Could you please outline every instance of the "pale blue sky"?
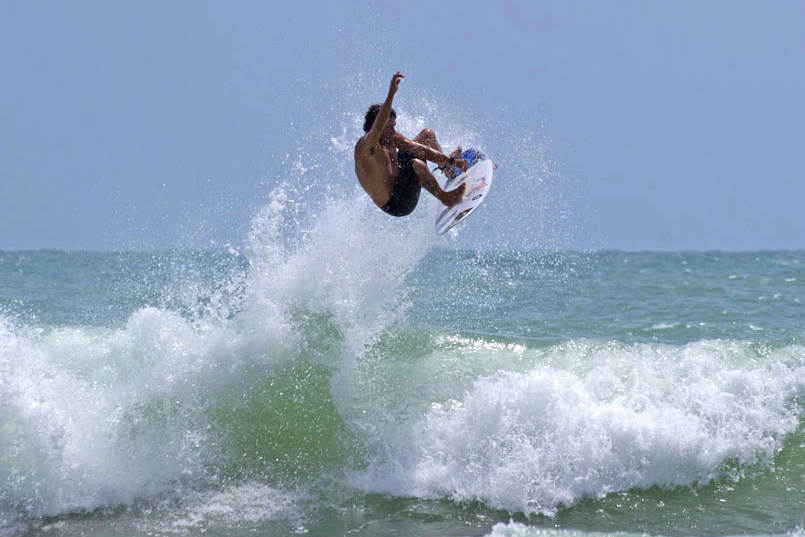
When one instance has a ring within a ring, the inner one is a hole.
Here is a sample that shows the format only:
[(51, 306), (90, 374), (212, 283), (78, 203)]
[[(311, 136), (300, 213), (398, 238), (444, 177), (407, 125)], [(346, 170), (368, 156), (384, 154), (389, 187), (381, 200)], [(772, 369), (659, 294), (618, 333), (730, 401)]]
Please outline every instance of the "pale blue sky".
[[(329, 148), (332, 138), (352, 140), (360, 135), (352, 114), (362, 114), (369, 102), (382, 100), (395, 69), (407, 74), (394, 105), (408, 116), (421, 116), (453, 143), (472, 133), (501, 166), (484, 213), (463, 225), (506, 224), (515, 247), (654, 249), (768, 249), (805, 247), (805, 190), (801, 160), (805, 152), (805, 2), (724, 0), (659, 2), (331, 2), (138, 2), (3, 2), (0, 6), (0, 63), (3, 67), (0, 114), (0, 249), (114, 249), (217, 246), (242, 241), (247, 224), (277, 182), (307, 180), (280, 168), (298, 161), (319, 168), (314, 184), (332, 180), (345, 193), (355, 188), (348, 159)], [(325, 177), (320, 167), (339, 167), (338, 173)]]

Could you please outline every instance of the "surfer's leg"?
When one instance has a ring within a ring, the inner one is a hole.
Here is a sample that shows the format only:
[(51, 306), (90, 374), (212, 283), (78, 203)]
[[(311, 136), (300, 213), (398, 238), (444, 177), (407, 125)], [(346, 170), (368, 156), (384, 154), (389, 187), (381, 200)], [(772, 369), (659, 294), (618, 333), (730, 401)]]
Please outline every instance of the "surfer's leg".
[(416, 142), (429, 147), (442, 153), (442, 150), (435, 133), (431, 128), (425, 128), (412, 140)]
[(450, 191), (446, 191), (442, 189), (424, 161), (416, 158), (413, 162), (413, 167), (418, 177), (420, 185), (438, 199), (445, 205), (449, 207), (459, 202), (463, 197), (466, 188), (466, 184), (462, 184), (457, 188)]

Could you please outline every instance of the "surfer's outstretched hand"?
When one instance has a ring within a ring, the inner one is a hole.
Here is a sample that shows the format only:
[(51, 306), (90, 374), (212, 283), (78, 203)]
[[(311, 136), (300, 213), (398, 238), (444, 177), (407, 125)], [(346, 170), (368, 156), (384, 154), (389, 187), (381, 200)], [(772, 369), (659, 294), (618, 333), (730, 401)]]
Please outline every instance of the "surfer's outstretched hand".
[(392, 96), (396, 94), (398, 88), (401, 81), (404, 77), (398, 70), (393, 76), (390, 85), (389, 91), (389, 95)]

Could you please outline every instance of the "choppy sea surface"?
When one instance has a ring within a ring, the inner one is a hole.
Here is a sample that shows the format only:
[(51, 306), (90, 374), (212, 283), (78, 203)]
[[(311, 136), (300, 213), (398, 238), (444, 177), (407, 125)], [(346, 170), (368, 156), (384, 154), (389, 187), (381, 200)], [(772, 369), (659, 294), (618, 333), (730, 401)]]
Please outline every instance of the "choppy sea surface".
[(433, 236), (431, 225), (362, 217), (363, 208), (333, 206), (301, 232), (288, 233), (281, 192), (255, 220), (246, 248), (224, 252), (0, 252), (0, 535), (310, 535), (589, 535), (593, 534), (714, 535), (802, 535), (805, 524), (805, 252), (513, 252), (456, 250)]

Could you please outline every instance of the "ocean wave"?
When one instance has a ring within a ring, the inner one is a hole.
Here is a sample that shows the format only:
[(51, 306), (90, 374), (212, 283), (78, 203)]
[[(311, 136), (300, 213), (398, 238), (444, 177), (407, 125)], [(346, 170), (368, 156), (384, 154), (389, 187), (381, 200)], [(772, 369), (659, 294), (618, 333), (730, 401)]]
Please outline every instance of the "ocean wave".
[(558, 507), (572, 505), (581, 499), (635, 488), (689, 486), (738, 473), (750, 465), (770, 466), (786, 438), (801, 426), (805, 388), (805, 347), (793, 346), (761, 354), (749, 342), (705, 341), (680, 346), (579, 342), (529, 352), (532, 356), (505, 356), (509, 351), (498, 349), (495, 354), (478, 346), (460, 349), (464, 361), (521, 364), (520, 370), (504, 370), (480, 375), (461, 393), (443, 377), (417, 392), (430, 394), (432, 401), (425, 413), (406, 424), (391, 438), (379, 435), (372, 439), (376, 448), (375, 460), (356, 479), (359, 485), (370, 491), (429, 498), (446, 497), (458, 502), (477, 501), (512, 512), (555, 514)]
[[(302, 361), (317, 364), (334, 374), (349, 376), (352, 360), (381, 331), (408, 307), (400, 288), (406, 275), (430, 249), (432, 221), (390, 222), (371, 217), (364, 194), (331, 200), (303, 222), (296, 219), (293, 188), (276, 188), (262, 211), (255, 217), (246, 253), (250, 265), (242, 274), (232, 273), (225, 293), (190, 281), (174, 290), (175, 296), (159, 305), (139, 308), (118, 328), (81, 326), (55, 327), (30, 326), (0, 315), (0, 517), (9, 527), (22, 517), (39, 517), (134, 503), (186, 485), (203, 487), (218, 481), (231, 465), (232, 428), (219, 417), (238, 408), (280, 371)], [(379, 250), (377, 242), (394, 245)]]

